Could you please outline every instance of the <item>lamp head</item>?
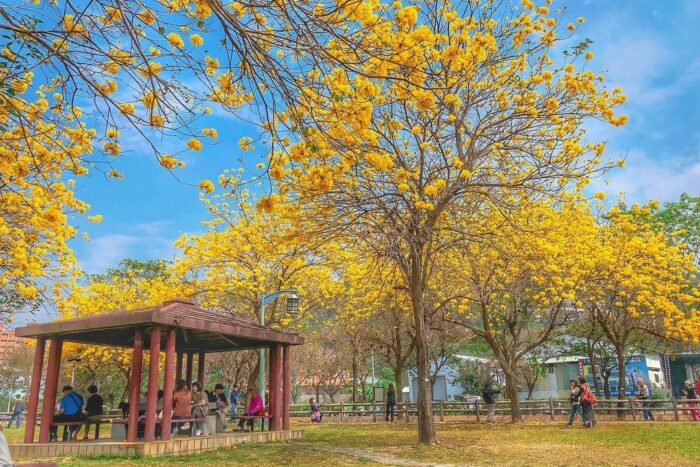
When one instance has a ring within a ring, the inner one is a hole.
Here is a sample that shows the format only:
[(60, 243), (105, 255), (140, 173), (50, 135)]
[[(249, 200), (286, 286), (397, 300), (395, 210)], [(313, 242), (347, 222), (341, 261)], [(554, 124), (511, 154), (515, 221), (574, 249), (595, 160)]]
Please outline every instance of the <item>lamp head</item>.
[(287, 295), (287, 313), (292, 314), (298, 314), (299, 308), (299, 298), (297, 294), (295, 293), (291, 293)]

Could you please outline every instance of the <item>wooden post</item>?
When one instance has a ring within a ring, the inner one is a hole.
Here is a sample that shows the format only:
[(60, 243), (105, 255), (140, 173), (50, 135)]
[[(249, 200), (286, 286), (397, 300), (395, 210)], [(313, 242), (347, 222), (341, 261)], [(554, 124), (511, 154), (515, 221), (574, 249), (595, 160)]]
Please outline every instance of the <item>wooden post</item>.
[(344, 407), (343, 401), (342, 403), (341, 401), (340, 408), (340, 421), (343, 421)]
[(148, 384), (147, 405), (145, 417), (145, 422), (144, 441), (155, 441), (156, 418), (157, 414), (158, 385), (160, 345), (160, 328), (154, 326), (151, 331), (150, 340), (150, 346), (149, 377)]
[(191, 390), (191, 385), (193, 377), (193, 353), (189, 352), (187, 353), (186, 366), (186, 380), (188, 388)]
[(444, 403), (441, 399), (441, 401), (439, 401), (439, 405), (440, 421), (443, 422), (444, 420)]
[(137, 434), (140, 396), (141, 376), (143, 365), (143, 349), (144, 345), (143, 338), (143, 332), (136, 328), (134, 338), (134, 344), (132, 356), (132, 363), (130, 389), (128, 422), (127, 429), (127, 441), (132, 442), (137, 441)]
[(291, 364), (290, 345), (284, 345), (282, 349), (282, 407), (282, 430), (289, 430), (290, 426), (290, 414), (291, 382)]
[(165, 349), (165, 361), (163, 391), (163, 401), (162, 410), (163, 412), (161, 424), (161, 440), (169, 440), (171, 429), (172, 410), (173, 400), (174, 378), (175, 353), (176, 341), (176, 330), (174, 328), (167, 330), (167, 337)]
[(177, 352), (176, 357), (176, 367), (175, 380), (176, 382), (182, 379), (183, 375), (183, 360), (184, 354), (181, 352)]
[(25, 427), (24, 443), (33, 443), (36, 420), (41, 382), (44, 356), (46, 343), (46, 337), (39, 337), (37, 340), (33, 364), (30, 389), (27, 402), (28, 406)]
[(550, 416), (550, 420), (554, 421), (555, 420), (554, 411), (554, 407), (553, 398), (551, 397), (549, 398)]
[(58, 338), (51, 338), (49, 352), (42, 410), (41, 423), (39, 438), (39, 443), (45, 443), (49, 441), (50, 428), (53, 421), (60, 371), (60, 366), (62, 347), (62, 340)]
[(674, 416), (674, 420), (677, 421), (679, 421), (680, 420), (678, 410), (678, 404), (676, 399), (675, 396), (672, 399), (672, 404)]
[(628, 400), (630, 405), (633, 421), (636, 421), (636, 414), (634, 400), (632, 397), (629, 397)]
[(476, 418), (477, 423), (480, 423), (480, 415), (479, 400), (475, 400), (475, 404)]
[(198, 357), (198, 372), (197, 379), (201, 384), (203, 389), (205, 386), (205, 365), (206, 357), (204, 352), (199, 352)]

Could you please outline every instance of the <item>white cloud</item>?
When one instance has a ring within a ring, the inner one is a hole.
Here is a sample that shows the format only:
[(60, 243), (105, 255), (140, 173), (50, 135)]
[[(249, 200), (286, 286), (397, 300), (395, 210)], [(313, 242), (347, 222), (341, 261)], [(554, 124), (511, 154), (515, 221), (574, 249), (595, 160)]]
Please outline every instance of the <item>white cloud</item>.
[(129, 228), (129, 232), (136, 232), (137, 234), (112, 233), (94, 238), (84, 244), (84, 252), (79, 255), (78, 261), (81, 268), (88, 273), (103, 273), (107, 268), (115, 266), (124, 258), (153, 259), (172, 259), (175, 253), (175, 248), (173, 244), (173, 239), (161, 235), (169, 221), (156, 221), (137, 224)]
[(597, 190), (602, 190), (611, 195), (616, 195), (622, 191), (626, 200), (630, 202), (644, 202), (654, 198), (663, 202), (677, 199), (681, 193), (686, 192), (694, 196), (700, 196), (700, 159), (697, 155), (693, 157), (653, 157), (642, 151), (634, 150), (629, 153), (627, 159), (627, 168), (615, 172), (610, 176), (607, 185), (602, 181), (594, 181), (593, 188)]

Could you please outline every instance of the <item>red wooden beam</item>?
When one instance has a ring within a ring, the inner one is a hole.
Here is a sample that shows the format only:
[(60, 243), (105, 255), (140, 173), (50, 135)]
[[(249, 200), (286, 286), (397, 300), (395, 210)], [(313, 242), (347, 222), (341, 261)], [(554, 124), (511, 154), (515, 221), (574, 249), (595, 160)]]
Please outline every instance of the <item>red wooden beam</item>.
[(144, 441), (155, 441), (156, 415), (158, 392), (159, 359), (160, 353), (160, 328), (154, 326), (151, 331), (150, 342), (150, 352), (148, 389), (147, 400), (147, 405), (145, 417), (145, 422)]
[(24, 443), (33, 443), (38, 405), (40, 386), (41, 385), (42, 371), (46, 340), (43, 336), (37, 339), (34, 358), (30, 389), (29, 388), (27, 415), (25, 425)]
[(198, 355), (198, 371), (197, 380), (201, 383), (202, 387), (203, 388), (204, 388), (205, 382), (205, 363), (206, 359), (205, 352), (200, 351)]
[(50, 428), (53, 421), (57, 392), (60, 373), (60, 366), (62, 347), (62, 340), (54, 337), (50, 339), (50, 345), (45, 384), (42, 411), (41, 424), (39, 438), (39, 442), (44, 443), (49, 441)]
[[(167, 337), (165, 349), (165, 360), (164, 379), (163, 413), (161, 427), (161, 440), (168, 440), (170, 437), (170, 429), (172, 413), (172, 409), (174, 382), (175, 349), (176, 345), (176, 330), (172, 328), (167, 331)], [(180, 358), (180, 372), (182, 362)]]
[(139, 414), (140, 393), (141, 383), (141, 377), (143, 365), (143, 347), (144, 349), (143, 333), (140, 329), (136, 329), (134, 335), (134, 344), (132, 356), (132, 363), (130, 389), (129, 406), (129, 413), (128, 418), (130, 422), (127, 429), (127, 441), (132, 442), (137, 441), (137, 431), (138, 425), (137, 421)]
[(290, 426), (289, 419), (289, 412), (291, 392), (291, 364), (290, 345), (282, 345), (283, 352), (282, 389), (282, 430), (289, 430)]
[(191, 386), (193, 374), (193, 354), (190, 352), (187, 353), (186, 368), (186, 380), (188, 388), (191, 390)]

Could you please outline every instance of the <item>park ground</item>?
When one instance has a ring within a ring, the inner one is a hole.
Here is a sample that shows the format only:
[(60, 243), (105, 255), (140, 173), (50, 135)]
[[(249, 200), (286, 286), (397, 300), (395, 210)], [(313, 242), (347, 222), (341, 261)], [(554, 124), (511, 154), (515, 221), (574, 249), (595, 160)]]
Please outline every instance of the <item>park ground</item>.
[[(298, 424), (307, 431), (302, 442), (249, 445), (197, 455), (138, 459), (120, 458), (73, 458), (61, 460), (59, 465), (94, 466), (231, 465), (238, 463), (257, 466), (284, 465), (438, 465), (542, 465), (679, 466), (700, 466), (700, 423), (601, 423), (593, 430), (546, 423), (479, 425), (468, 423), (437, 423), (439, 445), (430, 447), (421, 447), (416, 444), (416, 426), (412, 424), (367, 424), (331, 423), (319, 425)], [(6, 430), (10, 443), (21, 437), (20, 430)]]

